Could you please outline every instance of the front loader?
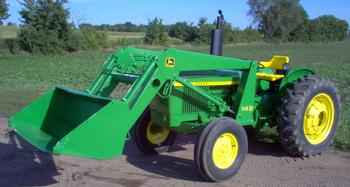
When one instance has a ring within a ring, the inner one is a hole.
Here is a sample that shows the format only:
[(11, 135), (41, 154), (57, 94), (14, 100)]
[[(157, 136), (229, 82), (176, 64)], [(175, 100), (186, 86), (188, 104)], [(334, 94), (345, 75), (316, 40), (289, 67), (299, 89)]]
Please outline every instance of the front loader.
[(194, 158), (199, 172), (203, 178), (212, 181), (221, 181), (231, 177), (237, 173), (248, 151), (248, 142), (245, 127), (260, 129), (267, 126), (277, 127), (282, 145), (291, 156), (307, 157), (319, 154), (330, 145), (336, 129), (339, 117), (340, 103), (336, 88), (330, 81), (319, 77), (310, 69), (289, 69), (289, 58), (284, 56), (276, 56), (267, 61), (246, 60), (172, 49), (157, 51), (132, 48), (122, 48), (116, 53), (110, 56), (104, 64), (103, 69), (91, 86), (84, 91), (78, 91), (62, 87), (54, 88), (14, 115), (9, 120), (10, 127), (40, 150), (58, 154), (100, 159), (109, 159), (121, 155), (126, 141), (130, 138), (134, 139), (138, 148), (145, 154), (155, 154), (162, 148), (171, 146), (178, 133), (199, 133), (195, 147)]

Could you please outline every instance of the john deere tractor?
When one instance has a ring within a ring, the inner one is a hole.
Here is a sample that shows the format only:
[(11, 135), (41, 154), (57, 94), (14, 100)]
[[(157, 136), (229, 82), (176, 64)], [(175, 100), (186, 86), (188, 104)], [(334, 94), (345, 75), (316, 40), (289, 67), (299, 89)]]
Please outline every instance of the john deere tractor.
[(267, 61), (246, 60), (220, 56), (222, 51), (222, 31), (219, 24), (218, 29), (213, 30), (212, 55), (173, 49), (159, 51), (131, 48), (123, 48), (108, 58), (96, 80), (84, 92), (61, 87), (54, 88), (11, 117), (9, 121), (10, 126), (21, 136), (40, 150), (53, 153), (97, 159), (109, 159), (121, 155), (126, 141), (132, 137), (140, 151), (146, 154), (157, 154), (158, 150), (166, 148), (173, 144), (177, 134), (199, 133), (195, 146), (194, 158), (198, 171), (204, 179), (211, 181), (222, 181), (235, 175), (243, 163), (248, 150), (247, 134), (245, 128), (260, 129), (267, 126), (277, 127), (281, 145), (290, 156), (305, 157), (321, 154), (331, 143), (337, 127), (340, 110), (340, 101), (336, 88), (331, 81), (321, 78), (312, 70), (299, 68), (289, 69), (290, 58), (283, 56), (276, 56)]

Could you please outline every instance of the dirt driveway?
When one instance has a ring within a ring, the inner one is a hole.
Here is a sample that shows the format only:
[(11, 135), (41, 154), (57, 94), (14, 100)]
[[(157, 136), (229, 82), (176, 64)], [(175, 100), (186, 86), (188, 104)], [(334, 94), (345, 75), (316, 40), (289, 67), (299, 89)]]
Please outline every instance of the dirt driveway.
[(320, 156), (303, 160), (291, 158), (284, 154), (278, 144), (271, 144), (250, 142), (249, 154), (238, 175), (229, 181), (217, 184), (204, 182), (199, 178), (192, 159), (194, 137), (188, 136), (180, 137), (171, 152), (157, 156), (145, 157), (140, 154), (132, 143), (128, 144), (123, 157), (108, 161), (99, 161), (59, 156), (52, 156), (37, 150), (15, 135), (8, 132), (5, 118), (0, 118), (0, 187), (23, 186), (60, 186), (64, 187), (83, 186), (100, 187), (111, 186), (115, 187), (120, 186), (131, 187), (148, 186), (152, 187), (157, 186), (232, 186), (236, 187), (245, 186), (249, 187), (258, 186), (315, 186), (319, 187), (330, 186), (350, 187), (350, 154), (346, 153), (331, 151)]

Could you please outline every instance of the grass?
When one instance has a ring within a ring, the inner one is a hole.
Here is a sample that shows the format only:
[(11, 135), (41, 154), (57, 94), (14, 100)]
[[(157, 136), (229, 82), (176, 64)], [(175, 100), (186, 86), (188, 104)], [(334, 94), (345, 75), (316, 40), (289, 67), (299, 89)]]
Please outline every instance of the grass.
[(107, 54), (99, 52), (83, 52), (81, 53), (69, 54), (62, 56), (41, 56), (19, 55), (0, 55), (0, 113), (6, 116), (10, 115), (19, 109), (30, 101), (44, 91), (53, 87), (56, 85), (62, 85), (79, 89), (85, 88), (95, 77)]
[[(145, 34), (144, 32), (118, 32), (106, 31), (107, 34), (110, 41), (111, 40), (125, 38), (142, 38), (146, 35)], [(0, 39), (15, 38), (16, 38), (18, 29), (16, 26), (0, 26)]]
[(145, 35), (145, 33), (143, 32), (118, 32), (106, 31), (106, 32), (110, 46), (114, 46), (112, 47), (123, 45), (130, 45), (141, 44), (143, 43), (143, 39)]
[(8, 52), (8, 48), (5, 42), (5, 40), (10, 39), (16, 38), (17, 36), (17, 32), (18, 30), (16, 26), (0, 26), (0, 54), (3, 53)]
[[(120, 32), (106, 31), (106, 32), (110, 46), (116, 47), (116, 46), (135, 45), (142, 45), (144, 42), (145, 32)], [(168, 37), (168, 39), (167, 43), (170, 44), (174, 44), (176, 45), (183, 44), (183, 41), (179, 39), (171, 37)]]
[[(74, 88), (81, 89), (85, 88), (95, 77), (108, 53), (104, 52), (82, 52), (60, 56), (43, 56), (19, 55), (15, 56), (7, 54), (0, 55), (0, 115), (9, 116), (35, 98), (44, 91), (56, 85), (62, 85)], [(335, 146), (340, 149), (346, 150), (350, 150), (350, 55), (350, 41), (324, 44), (319, 43), (313, 44), (301, 44), (297, 43), (291, 44), (266, 44), (262, 43), (234, 46), (225, 46), (225, 56), (233, 56), (246, 59), (256, 59), (258, 60), (267, 59), (276, 54), (290, 56), (293, 67), (307, 67), (313, 69), (320, 75), (335, 81), (341, 94), (343, 107), (342, 118), (335, 140)], [(199, 46), (183, 45), (178, 47), (184, 49), (205, 52), (209, 50), (209, 46)], [(163, 47), (151, 47), (157, 49)], [(141, 46), (148, 48), (150, 46)]]
[(15, 26), (0, 26), (0, 39), (7, 39), (16, 38), (17, 34), (17, 27)]
[(108, 31), (106, 32), (110, 41), (111, 40), (112, 40), (124, 38), (133, 38), (140, 39), (144, 38), (145, 34), (144, 32), (114, 32)]

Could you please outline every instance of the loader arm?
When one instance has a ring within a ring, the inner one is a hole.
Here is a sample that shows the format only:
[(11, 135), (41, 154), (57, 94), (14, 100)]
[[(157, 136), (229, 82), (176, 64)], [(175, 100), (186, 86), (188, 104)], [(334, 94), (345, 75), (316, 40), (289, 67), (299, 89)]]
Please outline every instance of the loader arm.
[[(254, 118), (252, 109), (254, 107), (254, 100), (256, 89), (256, 75), (258, 66), (256, 61), (244, 60), (233, 58), (213, 56), (201, 53), (191, 52), (174, 49), (168, 49), (163, 52), (157, 52), (132, 48), (126, 48), (121, 50), (104, 64), (104, 69), (100, 75), (87, 91), (91, 94), (104, 97), (108, 97), (114, 88), (118, 81), (122, 81), (127, 77), (137, 77), (131, 88), (120, 100), (128, 104), (132, 118), (138, 118), (157, 94), (163, 96), (170, 96), (174, 84), (181, 84), (207, 99), (210, 102), (216, 106), (212, 112), (216, 112), (217, 116), (221, 116), (226, 112), (231, 113), (236, 120), (244, 125), (253, 124)], [(199, 87), (194, 86), (180, 75), (186, 72), (197, 71), (195, 72), (218, 70), (236, 70), (242, 72), (242, 79), (239, 88), (239, 92), (235, 97), (238, 102), (233, 106), (229, 106), (221, 99), (213, 96), (203, 90)], [(122, 79), (120, 75), (125, 75)]]
[[(197, 71), (224, 70), (237, 70), (243, 72), (242, 76), (246, 81), (242, 83), (241, 92), (242, 96), (245, 89), (250, 89), (250, 92), (255, 93), (254, 88), (254, 81), (249, 81), (248, 80), (256, 79), (257, 64), (256, 61), (244, 60), (233, 58), (213, 56), (201, 53), (191, 52), (174, 49), (168, 49), (163, 52), (156, 52), (148, 50), (143, 50), (132, 48), (127, 48), (119, 51), (118, 54), (108, 60), (104, 65), (104, 69), (100, 75), (87, 91), (89, 94), (107, 97), (111, 93), (111, 89), (105, 89), (110, 87), (114, 88), (113, 79), (119, 81), (117, 74), (130, 75), (139, 73), (139, 77), (127, 94), (120, 100), (127, 102), (131, 110), (133, 107), (140, 108), (142, 112), (148, 106), (151, 101), (159, 92), (161, 88), (166, 90), (172, 88), (163, 88), (167, 86), (174, 86), (166, 83), (170, 82), (187, 82), (180, 77), (183, 72)], [(208, 96), (207, 98), (219, 106), (219, 111), (223, 112), (223, 110), (227, 111), (229, 107), (225, 106), (225, 103), (221, 101), (215, 101), (215, 98)], [(195, 88), (188, 82), (185, 86), (203, 95), (200, 88)], [(253, 86), (248, 83), (253, 82)], [(236, 106), (237, 111), (240, 106)], [(107, 93), (103, 90), (108, 90)], [(141, 104), (137, 102), (142, 101)]]
[(168, 49), (163, 52), (156, 52), (147, 50), (143, 50), (131, 48), (126, 48), (119, 51), (117, 55), (111, 57), (105, 64), (103, 70), (99, 76), (87, 90), (89, 94), (105, 97), (109, 96), (112, 90), (120, 81), (124, 82), (119, 75), (123, 75), (132, 79), (132, 77), (137, 77), (135, 82), (127, 93), (120, 99), (128, 103), (130, 108), (137, 107), (145, 108), (137, 105), (139, 100), (145, 101), (146, 107), (152, 99), (169, 80), (173, 82), (179, 80), (186, 81), (181, 78), (181, 73), (192, 71), (207, 71), (220, 69), (233, 70), (238, 70), (249, 73), (249, 71), (256, 63), (255, 61), (251, 61), (224, 57), (220, 57), (199, 53), (183, 51), (175, 49)]

